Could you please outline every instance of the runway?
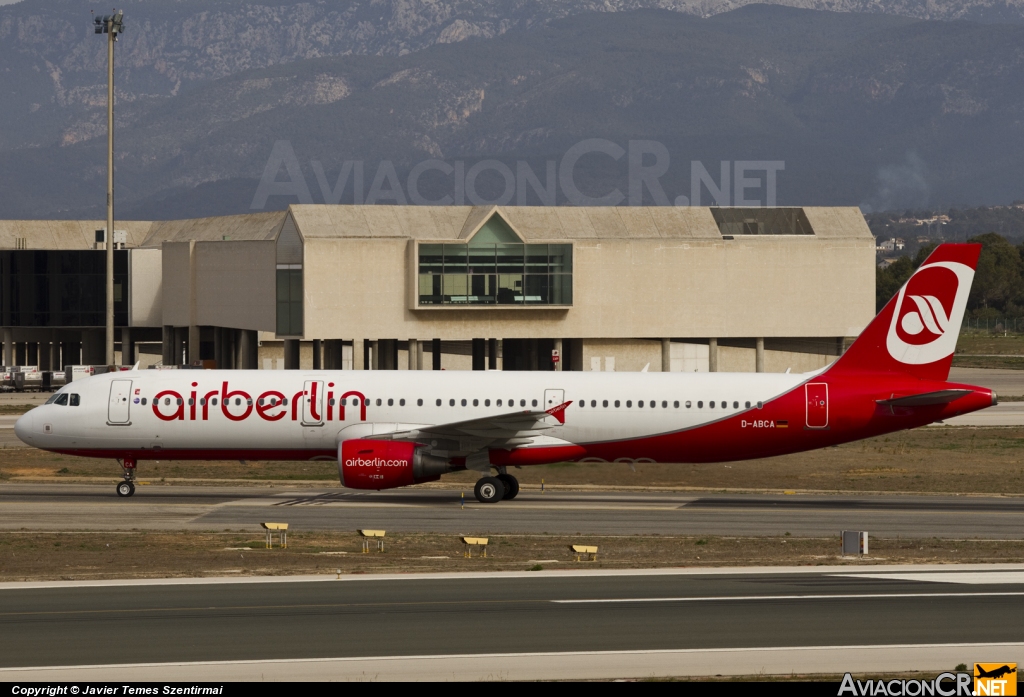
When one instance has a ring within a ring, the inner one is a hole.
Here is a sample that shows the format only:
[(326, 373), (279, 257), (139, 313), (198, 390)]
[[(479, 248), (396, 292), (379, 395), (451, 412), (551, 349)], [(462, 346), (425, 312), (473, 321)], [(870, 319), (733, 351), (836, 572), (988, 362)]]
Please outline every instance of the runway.
[(252, 530), (265, 520), (288, 522), (293, 530), (353, 530), (364, 527), (381, 528), (396, 532), (431, 532), (445, 534), (661, 534), (760, 535), (831, 536), (844, 529), (868, 530), (876, 537), (911, 537), (1023, 539), (1024, 498), (967, 496), (811, 495), (745, 495), (648, 492), (555, 492), (523, 491), (515, 501), (479, 505), (469, 492), (463, 509), (459, 490), (411, 489), (377, 492), (330, 489), (231, 487), (144, 486), (131, 499), (117, 499), (112, 486), (1, 484), (0, 489), (0, 530)]
[[(1024, 629), (1016, 619), (1024, 610), (1024, 566), (1008, 565), (994, 570), (923, 570), (913, 579), (901, 578), (908, 568), (872, 567), (869, 574), (853, 573), (847, 568), (705, 571), (523, 573), (355, 578), (316, 577), (270, 583), (144, 583), (66, 584), (53, 588), (5, 583), (0, 592), (0, 667), (0, 680), (157, 679), (385, 679), (405, 676), (438, 679), (632, 677), (671, 675), (948, 669), (958, 661), (1024, 661)], [(66, 666), (58, 670), (28, 670), (45, 666)], [(119, 668), (73, 668), (108, 664)]]
[(955, 426), (999, 427), (1024, 425), (1024, 402), (1003, 402), (980, 411), (948, 419), (941, 424), (930, 425), (929, 428), (934, 428), (942, 425)]

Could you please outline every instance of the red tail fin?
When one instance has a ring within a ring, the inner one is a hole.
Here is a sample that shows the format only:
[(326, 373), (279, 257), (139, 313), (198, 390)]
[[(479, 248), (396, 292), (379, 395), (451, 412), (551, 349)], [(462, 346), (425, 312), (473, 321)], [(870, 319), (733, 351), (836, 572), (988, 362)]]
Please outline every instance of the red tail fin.
[(948, 375), (981, 248), (980, 244), (941, 244), (925, 261), (828, 372), (903, 372), (922, 379), (946, 380)]

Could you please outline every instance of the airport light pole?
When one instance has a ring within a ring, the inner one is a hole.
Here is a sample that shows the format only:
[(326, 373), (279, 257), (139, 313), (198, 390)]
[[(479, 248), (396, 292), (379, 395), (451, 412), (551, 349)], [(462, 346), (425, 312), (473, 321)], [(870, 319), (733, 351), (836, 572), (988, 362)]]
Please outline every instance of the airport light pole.
[(107, 186), (107, 227), (105, 236), (106, 248), (106, 318), (105, 361), (108, 366), (114, 365), (114, 243), (114, 194), (113, 190), (114, 178), (114, 128), (113, 115), (114, 93), (114, 43), (120, 33), (124, 31), (123, 11), (118, 11), (114, 14), (94, 18), (94, 34), (107, 34), (108, 86), (107, 95), (108, 145), (107, 151), (108, 159)]

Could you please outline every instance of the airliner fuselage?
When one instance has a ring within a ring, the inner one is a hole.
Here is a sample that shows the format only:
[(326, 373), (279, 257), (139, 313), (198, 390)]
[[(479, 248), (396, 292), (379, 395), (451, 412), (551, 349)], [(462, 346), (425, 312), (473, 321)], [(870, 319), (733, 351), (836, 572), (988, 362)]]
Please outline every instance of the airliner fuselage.
[(463, 469), (498, 472), (476, 496), (488, 501), (514, 497), (519, 485), (505, 468), (565, 461), (610, 461), (692, 463), (740, 460), (808, 450), (923, 425), (993, 405), (996, 396), (988, 389), (946, 381), (980, 247), (976, 245), (941, 245), (841, 358), (827, 368), (809, 374), (709, 373), (136, 370), (105, 374), (73, 382), (17, 422), (16, 434), (28, 444), (55, 452), (120, 459), (126, 473), (121, 495), (133, 493), (136, 462), (159, 459), (336, 459), (345, 486), (380, 489), (434, 480), (446, 472)]

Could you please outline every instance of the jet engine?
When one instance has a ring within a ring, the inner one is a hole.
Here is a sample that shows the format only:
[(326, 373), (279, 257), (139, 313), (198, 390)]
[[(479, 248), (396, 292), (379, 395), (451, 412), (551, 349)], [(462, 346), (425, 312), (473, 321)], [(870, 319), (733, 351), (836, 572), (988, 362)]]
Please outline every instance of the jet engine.
[(341, 482), (346, 488), (379, 490), (438, 480), (441, 474), (454, 471), (448, 460), (427, 454), (415, 443), (379, 440), (354, 439), (345, 441), (339, 447), (338, 459)]

